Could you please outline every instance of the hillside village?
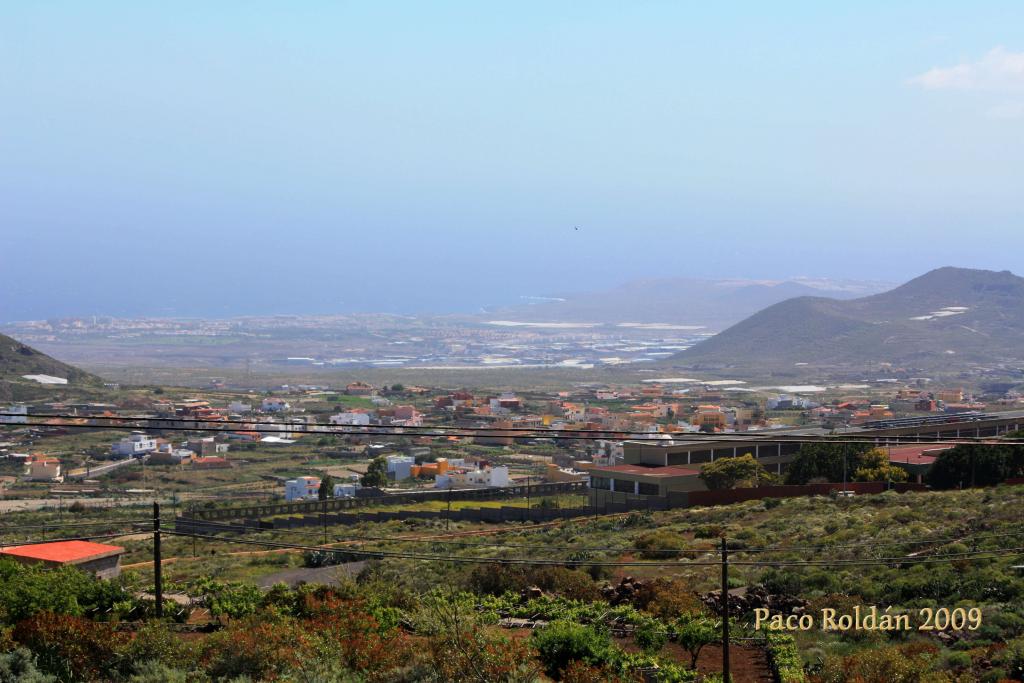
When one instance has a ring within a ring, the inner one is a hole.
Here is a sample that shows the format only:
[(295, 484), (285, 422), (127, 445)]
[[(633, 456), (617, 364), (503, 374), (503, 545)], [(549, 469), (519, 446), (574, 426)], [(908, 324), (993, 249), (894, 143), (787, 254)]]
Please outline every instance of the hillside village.
[[(2, 422), (12, 427), (0, 451), (9, 463), (6, 495), (40, 495), (40, 482), (84, 482), (101, 473), (131, 472), (121, 466), (138, 463), (181, 473), (228, 469), (268, 485), (279, 482), (278, 494), (290, 499), (319, 496), (319, 484), (309, 479), (301, 496), (294, 479), (275, 472), (284, 468), (306, 478), (337, 475), (345, 480), (344, 495), (354, 495), (368, 460), (382, 456), (389, 487), (430, 488), (503, 487), (530, 477), (538, 481), (587, 481), (592, 470), (625, 464), (625, 445), (631, 438), (662, 439), (666, 446), (691, 442), (715, 434), (763, 440), (775, 435), (825, 433), (913, 421), (948, 421), (1022, 409), (1024, 398), (1014, 393), (975, 396), (961, 389), (881, 383), (850, 388), (788, 387), (793, 393), (737, 392), (730, 383), (656, 382), (551, 392), (488, 392), (394, 385), (378, 387), (357, 380), (337, 389), (309, 385), (262, 390), (258, 393), (217, 389), (188, 393), (176, 389), (181, 399), (139, 390), (124, 407), (112, 402), (45, 401), (7, 406)], [(108, 432), (107, 443), (91, 437), (113, 423), (108, 418), (126, 414), (155, 420), (150, 426), (190, 430), (188, 438), (155, 428), (129, 433)], [(894, 463), (932, 459), (939, 448), (933, 445), (913, 453), (902, 447), (893, 454)], [(48, 434), (73, 447), (47, 453)], [(303, 470), (292, 451), (323, 464)], [(577, 439), (549, 439), (536, 430), (551, 430)], [(766, 461), (782, 475), (785, 457)], [(433, 427), (454, 431), (455, 437), (429, 430)], [(171, 490), (192, 488), (162, 481)], [(467, 435), (458, 429), (487, 431)], [(392, 436), (374, 437), (383, 428)], [(697, 479), (690, 486), (703, 488)]]

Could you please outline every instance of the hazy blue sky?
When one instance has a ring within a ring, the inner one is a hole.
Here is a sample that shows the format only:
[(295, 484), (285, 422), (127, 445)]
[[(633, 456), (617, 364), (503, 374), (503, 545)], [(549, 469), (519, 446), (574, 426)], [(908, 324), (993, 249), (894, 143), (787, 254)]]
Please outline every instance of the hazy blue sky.
[(94, 312), (120, 314), (471, 310), (481, 304), (607, 285), (640, 276), (836, 276), (900, 280), (944, 264), (1024, 271), (1024, 2), (937, 2), (780, 3), (592, 2), (91, 2), (6, 2), (0, 14), (0, 320)]

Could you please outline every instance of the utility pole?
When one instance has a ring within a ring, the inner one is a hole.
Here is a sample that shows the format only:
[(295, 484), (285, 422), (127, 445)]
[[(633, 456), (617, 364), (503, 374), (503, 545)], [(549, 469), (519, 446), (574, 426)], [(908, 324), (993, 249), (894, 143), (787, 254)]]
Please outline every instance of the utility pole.
[(322, 507), (321, 514), (323, 530), (323, 544), (327, 545), (328, 541), (327, 522), (327, 501), (325, 498), (322, 502)]
[(887, 465), (886, 469), (887, 473), (887, 485), (886, 490), (892, 490), (891, 471), (892, 464), (891, 451), (891, 441), (887, 440)]
[(845, 495), (847, 488), (847, 484), (846, 486), (847, 478), (847, 447), (844, 443), (843, 448), (843, 491)]
[(196, 524), (195, 507), (195, 503), (193, 500), (191, 507), (191, 521), (190, 528), (192, 535), (192, 555), (194, 559), (196, 556)]
[(728, 550), (726, 538), (722, 536), (721, 541), (722, 571), (721, 577), (722, 581), (721, 591), (722, 609), (722, 652), (723, 660), (722, 664), (723, 678), (724, 683), (730, 683), (729, 629), (729, 609), (728, 576)]
[(527, 519), (531, 518), (530, 517), (531, 503), (531, 477), (529, 473), (526, 480), (527, 486)]
[(447, 489), (447, 501), (446, 524), (446, 531), (450, 530), (451, 499), (451, 481), (449, 477)]
[(158, 619), (163, 617), (163, 597), (162, 574), (161, 536), (160, 525), (160, 506), (159, 502), (154, 501), (153, 506), (153, 547), (154, 569), (155, 599), (155, 612)]

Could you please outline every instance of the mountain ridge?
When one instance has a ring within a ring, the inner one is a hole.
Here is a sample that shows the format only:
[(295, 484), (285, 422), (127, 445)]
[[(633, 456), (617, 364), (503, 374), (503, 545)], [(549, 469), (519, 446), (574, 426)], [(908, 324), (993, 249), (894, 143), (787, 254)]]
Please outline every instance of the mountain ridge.
[(716, 280), (684, 277), (660, 277), (635, 280), (604, 290), (566, 295), (554, 301), (516, 306), (507, 306), (487, 311), (489, 316), (543, 322), (656, 322), (702, 326), (714, 330), (723, 329), (770, 305), (793, 297), (831, 292), (843, 298), (880, 291), (886, 285), (875, 282), (850, 282), (838, 283), (820, 280), (803, 281), (798, 278), (774, 281), (731, 279)]
[(980, 363), (1014, 363), (1024, 358), (1024, 279), (1008, 271), (990, 271), (944, 267), (924, 274), (886, 292), (849, 300), (805, 296), (789, 299), (768, 307), (672, 358), (668, 362), (696, 367), (712, 365), (780, 369), (805, 364), (809, 366), (852, 366), (885, 363), (930, 369)]

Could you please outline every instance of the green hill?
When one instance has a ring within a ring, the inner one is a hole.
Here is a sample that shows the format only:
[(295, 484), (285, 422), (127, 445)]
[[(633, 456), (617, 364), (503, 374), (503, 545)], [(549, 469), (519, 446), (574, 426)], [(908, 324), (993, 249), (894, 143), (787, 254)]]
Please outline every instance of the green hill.
[(689, 368), (748, 369), (775, 372), (793, 369), (798, 364), (809, 369), (845, 368), (852, 369), (883, 363), (901, 367), (931, 371), (960, 371), (976, 365), (1010, 368), (1024, 366), (1024, 279), (1007, 271), (999, 272), (946, 267), (937, 269), (883, 294), (843, 301), (820, 297), (797, 297), (769, 307), (669, 360), (670, 364)]
[(0, 334), (0, 400), (28, 398), (39, 394), (39, 390), (47, 387), (32, 379), (26, 379), (25, 375), (45, 375), (68, 380), (66, 386), (97, 386), (102, 381), (96, 376), (55, 359), (10, 337)]

